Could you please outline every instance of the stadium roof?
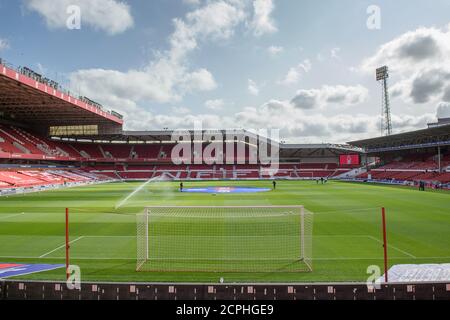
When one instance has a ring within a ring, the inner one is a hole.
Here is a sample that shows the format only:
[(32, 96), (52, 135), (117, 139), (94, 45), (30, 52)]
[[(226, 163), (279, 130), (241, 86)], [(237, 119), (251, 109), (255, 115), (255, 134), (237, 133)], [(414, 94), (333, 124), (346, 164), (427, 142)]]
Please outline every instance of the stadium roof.
[[(188, 133), (191, 141), (197, 139), (197, 135), (208, 133), (221, 135), (226, 139), (226, 134), (232, 134), (240, 138), (239, 141), (244, 141), (245, 137), (249, 137), (255, 139), (259, 138), (260, 136), (247, 130), (239, 129), (233, 129), (229, 130), (201, 130), (203, 131), (195, 130), (165, 130), (143, 131), (122, 131), (121, 133), (113, 134), (101, 134), (93, 136), (92, 135), (80, 136), (81, 135), (58, 137), (61, 138), (66, 138), (76, 140), (91, 140), (98, 141), (140, 143), (152, 143), (173, 142), (172, 137), (175, 133), (176, 138), (182, 133)], [(208, 142), (211, 140), (205, 137), (206, 138), (201, 138), (204, 142)]]
[(345, 154), (349, 154), (351, 153), (356, 154), (363, 153), (363, 150), (359, 148), (347, 145), (333, 144), (281, 144), (280, 147), (280, 159), (304, 158), (317, 157), (334, 157)]
[(353, 152), (361, 153), (363, 150), (357, 147), (351, 145), (339, 144), (284, 144), (282, 147), (285, 149), (333, 149), (337, 151), (343, 151), (344, 153)]
[(437, 126), (426, 129), (403, 133), (387, 136), (357, 141), (349, 142), (350, 145), (364, 149), (369, 153), (393, 151), (400, 150), (421, 148), (443, 146), (450, 145), (450, 123), (443, 125)]
[[(158, 131), (124, 131), (120, 134), (102, 134), (94, 136), (80, 136), (58, 137), (53, 137), (59, 139), (64, 138), (79, 141), (107, 142), (130, 143), (164, 143), (173, 142), (172, 135), (176, 132), (172, 130), (162, 130)], [(290, 156), (303, 155), (310, 156), (326, 152), (329, 156), (352, 153), (363, 153), (362, 149), (350, 145), (328, 144), (280, 144), (279, 146), (285, 156)], [(261, 136), (245, 130), (238, 129), (236, 130), (205, 130), (201, 133), (210, 132), (216, 132), (221, 134), (225, 137), (226, 133), (230, 134), (230, 132), (241, 138), (237, 141), (246, 141), (245, 137), (259, 138)], [(198, 131), (190, 130), (186, 130), (189, 132), (191, 141), (195, 140), (195, 135), (200, 133)], [(207, 139), (201, 139), (205, 142), (211, 142)], [(269, 138), (267, 142), (272, 142)]]
[(12, 120), (23, 123), (44, 126), (77, 125), (91, 125), (95, 124), (102, 125), (121, 127), (123, 123), (120, 115), (112, 111), (107, 111), (98, 104), (84, 97), (75, 98), (68, 92), (64, 92), (57, 83), (41, 76), (30, 69), (26, 68), (14, 68), (10, 65), (6, 66), (6, 62), (0, 59), (0, 117), (7, 117)]

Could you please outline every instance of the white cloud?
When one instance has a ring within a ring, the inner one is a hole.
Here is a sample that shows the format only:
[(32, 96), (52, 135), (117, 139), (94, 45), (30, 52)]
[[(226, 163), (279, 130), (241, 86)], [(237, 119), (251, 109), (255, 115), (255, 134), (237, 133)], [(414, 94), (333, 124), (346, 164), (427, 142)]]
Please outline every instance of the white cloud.
[[(214, 129), (235, 128), (258, 129), (280, 129), (282, 139), (289, 142), (304, 143), (336, 142), (338, 143), (376, 136), (379, 132), (380, 118), (369, 115), (355, 113), (330, 116), (322, 112), (318, 114), (309, 114), (289, 101), (271, 100), (257, 107), (245, 107), (239, 113), (228, 115), (206, 114), (194, 115), (181, 112), (177, 109), (171, 109), (179, 112), (169, 115), (155, 115), (144, 110), (134, 109), (132, 105), (128, 110), (132, 110), (126, 124), (129, 129), (138, 130), (144, 130), (165, 128), (176, 129), (191, 129), (197, 121), (202, 121), (203, 128)], [(424, 127), (427, 122), (434, 121), (434, 114), (427, 114), (417, 117), (401, 114), (393, 114), (392, 119), (397, 131), (408, 131)], [(180, 111), (188, 111), (184, 109)]]
[(289, 86), (294, 85), (298, 83), (300, 79), (302, 74), (308, 73), (312, 69), (312, 65), (310, 61), (311, 60), (304, 60), (303, 62), (296, 66), (291, 68), (282, 80), (278, 81), (278, 83), (282, 85)]
[(270, 34), (276, 32), (277, 30), (275, 23), (271, 16), (272, 13), (275, 8), (273, 0), (254, 0), (253, 3), (254, 13), (253, 20), (251, 23), (251, 27), (255, 36), (261, 36), (266, 34)]
[[(311, 139), (317, 142), (321, 142), (322, 137), (328, 141), (342, 142), (359, 135), (362, 137), (369, 134), (374, 134), (377, 130), (379, 119), (371, 116), (354, 114), (329, 117), (323, 114), (308, 115), (300, 108), (290, 101), (271, 100), (257, 107), (248, 107), (244, 108), (239, 112), (233, 115), (221, 116), (204, 114), (197, 116), (198, 119), (205, 121), (204, 127), (219, 129), (227, 128), (280, 129), (284, 138), (300, 141), (305, 141), (305, 139)], [(195, 116), (187, 115), (184, 117), (171, 117), (171, 125), (177, 125), (183, 127), (188, 123), (193, 123)], [(339, 89), (325, 89), (317, 89), (318, 92), (325, 91), (330, 99), (335, 98)], [(348, 103), (353, 103), (354, 99), (350, 99)], [(167, 122), (163, 122), (163, 126), (167, 126)], [(167, 117), (164, 121), (168, 121)], [(402, 119), (405, 117), (398, 117)]]
[(258, 86), (256, 82), (250, 79), (248, 79), (248, 90), (251, 95), (258, 96), (260, 91)]
[(246, 15), (242, 4), (235, 0), (208, 2), (208, 3), (187, 13), (183, 19), (179, 18), (173, 19), (174, 31), (169, 38), (170, 48), (163, 52), (158, 52), (154, 60), (149, 62), (145, 67), (139, 70), (130, 70), (126, 72), (99, 69), (81, 70), (72, 74), (71, 81), (73, 87), (81, 88), (83, 93), (100, 101), (108, 96), (114, 96), (119, 100), (124, 99), (130, 102), (147, 101), (153, 101), (161, 103), (176, 102), (180, 101), (185, 94), (198, 91), (210, 91), (218, 87), (211, 72), (204, 68), (189, 70), (188, 55), (199, 47), (199, 42), (209, 40), (214, 41), (226, 39), (232, 36), (237, 25), (243, 21)]
[(181, 115), (189, 114), (190, 113), (190, 109), (185, 107), (179, 106), (181, 107), (173, 107), (171, 108), (172, 112), (172, 113), (176, 114)]
[(381, 46), (374, 55), (364, 60), (361, 66), (362, 71), (373, 74), (377, 68), (383, 65), (388, 65), (393, 72), (407, 73), (425, 67), (433, 67), (441, 65), (440, 59), (450, 59), (447, 54), (450, 50), (450, 32), (447, 27), (443, 29), (433, 28), (419, 28), (419, 29), (405, 33)]
[(407, 103), (421, 104), (428, 103), (433, 104), (446, 99), (447, 91), (450, 86), (450, 31), (449, 26), (442, 28), (427, 28), (423, 27), (416, 30), (405, 33), (381, 46), (374, 55), (364, 60), (360, 66), (360, 70), (371, 75), (375, 73), (375, 69), (383, 65), (389, 65), (391, 75), (395, 82), (392, 87), (392, 93), (393, 97), (400, 97)]
[(319, 89), (310, 89), (308, 90), (304, 89), (297, 91), (296, 96), (291, 101), (292, 105), (297, 108), (307, 110), (318, 108), (322, 108), (330, 104), (333, 104), (343, 106), (350, 106), (360, 104), (366, 101), (368, 97), (368, 89), (360, 85), (354, 86), (341, 86), (343, 85), (329, 86), (325, 85)]
[(317, 89), (313, 89), (307, 90), (303, 89), (298, 91), (297, 90), (296, 96), (291, 100), (291, 104), (297, 108), (299, 109), (308, 110), (317, 108), (319, 104), (320, 103), (319, 98), (321, 94), (321, 91)]
[(115, 0), (60, 0), (56, 1), (52, 0), (24, 0), (27, 8), (40, 14), (45, 20), (49, 28), (66, 28), (66, 23), (69, 17), (67, 13), (67, 8), (72, 5), (76, 5), (80, 7), (81, 11), (81, 20), (82, 26), (87, 25), (105, 32), (112, 35), (122, 33), (134, 26), (134, 21), (130, 11), (130, 6), (124, 2)]
[(275, 57), (283, 53), (284, 49), (283, 47), (279, 46), (270, 46), (267, 50), (270, 55), (270, 56)]
[[(205, 101), (205, 107), (212, 111), (205, 114), (192, 114), (188, 108), (180, 106), (176, 107), (186, 94), (193, 92), (214, 90), (217, 86), (214, 76), (206, 68), (198, 67), (193, 68), (189, 62), (189, 55), (208, 41), (220, 41), (230, 39), (236, 31), (237, 27), (252, 18), (247, 11), (246, 3), (254, 3), (249, 0), (218, 0), (216, 1), (203, 1), (182, 18), (173, 19), (174, 30), (168, 40), (169, 46), (167, 50), (158, 52), (143, 68), (124, 72), (99, 69), (81, 70), (72, 74), (72, 87), (81, 89), (82, 93), (124, 114), (127, 129), (143, 130), (167, 128), (176, 129), (193, 127), (195, 121), (202, 120), (206, 128), (282, 128), (282, 137), (289, 141), (328, 142), (341, 142), (373, 136), (379, 133), (380, 118), (362, 114), (352, 113), (335, 116), (327, 114), (327, 106), (353, 106), (364, 103), (368, 97), (368, 90), (362, 86), (327, 86), (306, 90), (299, 90), (293, 98), (287, 101), (271, 100), (260, 106), (252, 106), (244, 108), (236, 114), (216, 115), (214, 111), (224, 109), (226, 103), (220, 99)], [(394, 113), (393, 120), (396, 128), (403, 130), (412, 129), (423, 126), (433, 115), (428, 114), (418, 117)], [(296, 66), (284, 78), (286, 84), (296, 84), (306, 72), (310, 72), (312, 66), (310, 60), (306, 60)], [(171, 103), (168, 109), (171, 115), (159, 115), (140, 107), (148, 102)], [(266, 16), (274, 29), (261, 29), (257, 33), (254, 23), (248, 24), (257, 36), (276, 31), (270, 15), (273, 10), (273, 4), (270, 0), (271, 8)], [(257, 96), (264, 85), (248, 78), (247, 88), (250, 94)], [(267, 49), (269, 53), (280, 54), (282, 47), (273, 47)], [(320, 108), (322, 112), (312, 114), (308, 110)], [(338, 56), (339, 50), (334, 53)]]
[[(174, 91), (174, 82), (177, 76), (183, 76), (180, 71), (173, 69), (170, 65), (164, 66), (162, 62), (150, 68), (161, 72), (168, 71), (164, 73), (149, 72), (137, 70), (131, 70), (127, 72), (122, 72), (111, 70), (97, 69), (81, 70), (71, 74), (70, 80), (72, 87), (80, 89), (82, 95), (88, 96), (101, 102), (109, 97), (113, 97), (119, 100), (126, 100), (133, 103), (144, 100), (164, 103), (181, 100), (179, 93)], [(122, 106), (120, 106), (120, 112), (124, 111)]]
[(9, 42), (5, 39), (1, 39), (0, 37), (0, 51), (2, 51), (10, 48)]
[(392, 114), (392, 124), (394, 129), (398, 132), (405, 132), (425, 128), (428, 123), (436, 121), (436, 114), (432, 113), (427, 113), (420, 116), (416, 116), (404, 114), (401, 115), (397, 114)]
[(246, 107), (236, 114), (223, 116), (214, 114), (207, 114), (195, 115), (176, 112), (169, 116), (165, 115), (157, 115), (141, 110), (133, 111), (126, 124), (128, 129), (142, 130), (166, 128), (173, 129), (185, 129), (192, 128), (196, 122), (201, 121), (204, 128), (213, 129), (235, 128), (258, 129), (279, 129), (284, 140), (299, 142), (340, 142), (352, 140), (356, 137), (362, 137), (373, 135), (377, 130), (378, 119), (370, 116), (362, 115), (344, 115), (333, 117), (328, 117), (324, 115), (306, 115), (303, 110), (294, 107), (289, 101), (271, 100), (257, 107)]
[(225, 104), (223, 100), (221, 99), (217, 99), (213, 100), (207, 100), (205, 103), (205, 107), (211, 110), (215, 111), (222, 110)]
[[(142, 113), (148, 114), (145, 110), (137, 111), (143, 103), (153, 102), (162, 103), (179, 103), (186, 94), (202, 91), (210, 91), (217, 88), (217, 84), (211, 72), (205, 68), (192, 68), (189, 62), (189, 55), (196, 50), (205, 42), (216, 42), (226, 40), (232, 37), (240, 24), (251, 28), (256, 36), (275, 30), (274, 23), (270, 15), (274, 8), (272, 1), (260, 0), (216, 0), (214, 1), (187, 1), (196, 6), (183, 17), (173, 19), (174, 30), (168, 40), (169, 46), (168, 50), (156, 52), (154, 58), (141, 68), (124, 71), (97, 69), (80, 70), (70, 74), (71, 87), (80, 89), (81, 93), (132, 117)], [(249, 80), (249, 91), (256, 96), (260, 93), (256, 82)], [(39, 1), (27, 0), (28, 3), (38, 5)], [(79, 3), (92, 3), (85, 0), (78, 0)], [(47, 8), (38, 12), (52, 11)], [(119, 2), (108, 0), (115, 4)], [(254, 14), (249, 13), (253, 8)], [(154, 118), (151, 114), (146, 116)]]
[(187, 14), (184, 24), (180, 19), (174, 19), (185, 27), (183, 37), (173, 37), (177, 40), (184, 40), (195, 42), (197, 38), (206, 37), (210, 37), (214, 39), (226, 39), (233, 35), (235, 27), (247, 16), (244, 9), (239, 2), (233, 5), (233, 1), (228, 2), (224, 1), (218, 1), (216, 2), (212, 2)]
[(187, 89), (187, 92), (204, 91), (210, 91), (216, 89), (217, 85), (212, 74), (208, 70), (204, 69), (200, 69), (198, 70), (187, 74), (183, 80), (183, 87)]

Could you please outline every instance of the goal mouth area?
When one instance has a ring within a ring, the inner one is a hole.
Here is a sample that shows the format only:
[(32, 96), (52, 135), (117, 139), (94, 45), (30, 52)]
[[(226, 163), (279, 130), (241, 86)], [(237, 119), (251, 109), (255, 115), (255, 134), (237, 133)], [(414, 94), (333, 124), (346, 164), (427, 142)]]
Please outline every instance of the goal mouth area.
[(255, 273), (312, 272), (312, 236), (313, 214), (300, 205), (292, 206), (152, 206), (146, 207), (144, 213), (137, 216), (137, 264), (136, 271), (153, 272), (161, 273), (166, 272), (243, 273)]

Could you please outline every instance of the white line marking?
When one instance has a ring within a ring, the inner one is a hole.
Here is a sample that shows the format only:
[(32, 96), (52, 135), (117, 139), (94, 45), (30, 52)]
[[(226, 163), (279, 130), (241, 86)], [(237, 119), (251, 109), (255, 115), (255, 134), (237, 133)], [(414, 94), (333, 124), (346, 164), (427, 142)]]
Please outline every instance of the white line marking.
[[(60, 246), (40, 256), (39, 258), (43, 258), (58, 250), (60, 250), (60, 249), (65, 247), (67, 245), (65, 244), (64, 244)], [(84, 238), (84, 236), (81, 236), (77, 238), (76, 239), (69, 242), (69, 244), (73, 244), (75, 242), (80, 240)]]
[(371, 236), (365, 235), (352, 235), (346, 234), (348, 235), (313, 235), (313, 238), (320, 238), (335, 237), (339, 237), (358, 238), (367, 238)]
[(22, 213), (9, 215), (1, 217), (0, 216), (0, 220), (7, 219), (12, 217), (21, 216), (25, 214), (24, 212)]
[[(416, 259), (417, 257), (399, 248), (395, 246), (391, 245), (388, 242), (388, 247), (389, 247), (402, 253), (412, 258)], [(381, 244), (383, 244), (384, 243), (380, 240), (372, 236), (366, 236), (369, 238)]]
[[(51, 251), (44, 254), (39, 257), (21, 256), (0, 256), (0, 258), (19, 259), (65, 259), (65, 257), (46, 257), (50, 254), (65, 247), (65, 244), (64, 244), (56, 248)], [(380, 260), (383, 258), (357, 257), (318, 257), (311, 260), (320, 261), (331, 261), (340, 260), (344, 261), (359, 260)], [(368, 235), (317, 235), (312, 238), (340, 237), (357, 238), (367, 238), (382, 244), (382, 241), (372, 236)], [(411, 254), (397, 247), (388, 244), (388, 246), (395, 250), (404, 254), (411, 258), (416, 259), (450, 259), (450, 256), (434, 257), (418, 257)], [(98, 257), (94, 258), (86, 257), (73, 257), (74, 259), (85, 260), (136, 260), (136, 258), (114, 257)], [(88, 235), (84, 236), (81, 236), (69, 242), (71, 244), (85, 238), (134, 238), (137, 237), (133, 235), (125, 236), (127, 235), (121, 236), (95, 236)], [(403, 257), (390, 257), (390, 259), (400, 260), (404, 260), (409, 258)]]
[[(352, 258), (348, 257), (336, 257), (332, 258), (326, 257), (319, 257), (311, 259), (314, 261), (332, 261), (339, 260), (343, 261), (362, 260), (381, 260), (384, 258), (356, 257)], [(75, 257), (74, 255), (73, 259), (78, 260), (123, 260), (136, 261), (136, 258), (116, 257)], [(21, 256), (0, 256), (1, 259), (39, 259), (58, 260), (62, 260), (66, 257), (47, 257), (39, 258), (41, 257)], [(430, 259), (428, 260), (445, 259), (450, 259), (450, 256), (441, 256), (443, 257), (437, 256), (439, 257), (416, 257), (413, 259), (419, 260), (423, 260)], [(408, 260), (413, 258), (405, 257), (391, 257), (390, 260)]]

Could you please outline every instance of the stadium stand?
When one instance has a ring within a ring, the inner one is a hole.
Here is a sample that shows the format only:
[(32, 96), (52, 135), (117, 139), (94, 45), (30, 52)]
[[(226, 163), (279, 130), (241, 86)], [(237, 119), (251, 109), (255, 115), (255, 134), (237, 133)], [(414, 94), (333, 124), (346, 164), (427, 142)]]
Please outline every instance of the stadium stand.
[(110, 179), (103, 175), (98, 175), (96, 174), (83, 172), (79, 170), (73, 170), (69, 171), (48, 169), (49, 170), (18, 170), (14, 171), (10, 170), (6, 171), (0, 171), (0, 189), (17, 188), (28, 188), (38, 186), (63, 185), (70, 183), (85, 183), (105, 181), (109, 181)]
[[(275, 172), (258, 163), (248, 164), (259, 149), (246, 140), (235, 140), (232, 144), (235, 150), (244, 148), (245, 154), (240, 156), (227, 150), (228, 143), (224, 142), (222, 151), (213, 151), (211, 156), (199, 159), (209, 163), (215, 160), (233, 158), (233, 164), (194, 164), (176, 165), (172, 163), (171, 155), (175, 144), (172, 140), (172, 132), (168, 130), (143, 132), (123, 131), (123, 120), (117, 112), (106, 111), (102, 105), (84, 97), (74, 97), (54, 83), (45, 82), (27, 68), (12, 69), (5, 66), (0, 74), (0, 86), (7, 99), (0, 101), (0, 161), (5, 164), (50, 165), (71, 165), (71, 169), (16, 170), (11, 168), (1, 171), (0, 188), (64, 183), (64, 180), (75, 182), (111, 180), (144, 180), (161, 177), (178, 180), (239, 179), (343, 179), (414, 182), (421, 181), (437, 184), (449, 183), (450, 169), (449, 130), (450, 124), (438, 122), (427, 129), (391, 136), (352, 142), (344, 145), (330, 144), (283, 144), (279, 146), (279, 170)], [(200, 158), (192, 146), (191, 162)], [(201, 145), (202, 151), (208, 151), (210, 140)], [(259, 137), (243, 130), (244, 136), (251, 138)], [(357, 159), (354, 163), (341, 160), (342, 155), (349, 159)], [(54, 106), (53, 99), (58, 99), (58, 110)], [(17, 101), (13, 107), (7, 101)], [(187, 161), (187, 155), (180, 155)], [(193, 141), (196, 136), (191, 132)], [(40, 104), (35, 106), (38, 99)]]
[[(331, 178), (348, 171), (354, 167), (341, 167), (338, 163), (322, 162), (320, 158), (308, 159), (309, 163), (279, 163), (280, 170), (274, 176), (263, 172), (263, 167), (257, 164), (215, 165), (188, 165), (180, 166), (160, 164), (170, 161), (169, 156), (172, 152), (173, 144), (143, 144), (81, 143), (54, 141), (21, 128), (9, 126), (1, 126), (0, 131), (1, 136), (0, 144), (1, 152), (10, 154), (5, 158), (21, 158), (32, 159), (35, 155), (37, 160), (42, 158), (63, 161), (74, 158), (78, 161), (90, 161), (92, 165), (82, 168), (86, 172), (100, 173), (115, 179), (148, 179), (153, 177), (166, 176), (176, 179), (248, 179), (273, 178), (300, 179), (325, 177)], [(149, 161), (154, 163), (143, 165), (137, 163), (142, 162), (150, 163)], [(213, 152), (213, 158), (208, 160), (217, 159)], [(114, 164), (103, 164), (106, 162), (113, 162)], [(238, 159), (236, 155), (234, 159), (237, 163)], [(225, 151), (221, 156), (226, 157)], [(339, 161), (336, 157), (333, 161)], [(310, 162), (315, 160), (319, 162)]]
[(101, 145), (100, 147), (106, 157), (106, 158), (115, 159), (120, 158), (124, 159), (128, 159), (131, 158), (131, 153), (132, 149), (130, 146), (114, 145)]
[(99, 145), (95, 144), (71, 144), (71, 145), (74, 149), (78, 151), (78, 152), (83, 158), (90, 159), (105, 159), (107, 158), (100, 148)]
[(151, 146), (145, 145), (139, 145), (134, 147), (134, 151), (136, 154), (136, 158), (157, 159), (160, 157), (161, 151), (161, 146), (159, 145), (149, 145)]
[[(310, 179), (327, 178), (331, 179), (342, 176), (354, 169), (360, 165), (340, 164), (336, 156), (331, 163), (328, 157), (324, 158), (317, 157), (309, 158), (301, 157), (287, 160), (298, 160), (294, 163), (280, 163), (278, 172), (274, 175), (264, 172), (264, 167), (256, 164), (214, 165), (197, 165), (183, 166), (165, 165), (172, 150), (173, 144), (144, 144), (80, 143), (55, 141), (15, 126), (0, 125), (0, 152), (2, 158), (15, 159), (46, 159), (65, 161), (72, 159), (79, 161), (92, 161), (91, 165), (83, 168), (84, 171), (107, 176), (111, 179), (124, 179), (143, 180), (162, 176), (166, 176), (172, 179), (193, 179), (197, 180), (218, 179)], [(359, 179), (368, 179), (384, 181), (408, 181), (412, 182), (423, 181), (431, 183), (449, 183), (448, 168), (450, 164), (450, 155), (445, 148), (441, 156), (441, 169), (439, 169), (436, 154), (430, 151), (407, 153), (382, 155), (380, 163), (355, 177)], [(2, 188), (14, 185), (11, 181), (2, 181)], [(40, 184), (33, 180), (22, 183), (24, 185)], [(113, 164), (102, 164), (106, 162), (113, 162)], [(145, 166), (138, 162), (146, 162)]]
[(443, 123), (440, 125), (429, 125), (428, 129), (398, 134), (390, 136), (352, 142), (350, 144), (364, 149), (368, 157), (373, 159), (372, 164), (367, 166), (367, 172), (363, 172), (356, 176), (356, 179), (361, 180), (377, 181), (387, 183), (407, 183), (415, 185), (420, 182), (426, 182), (428, 186), (437, 188), (442, 187), (447, 188), (450, 181), (450, 123)]

